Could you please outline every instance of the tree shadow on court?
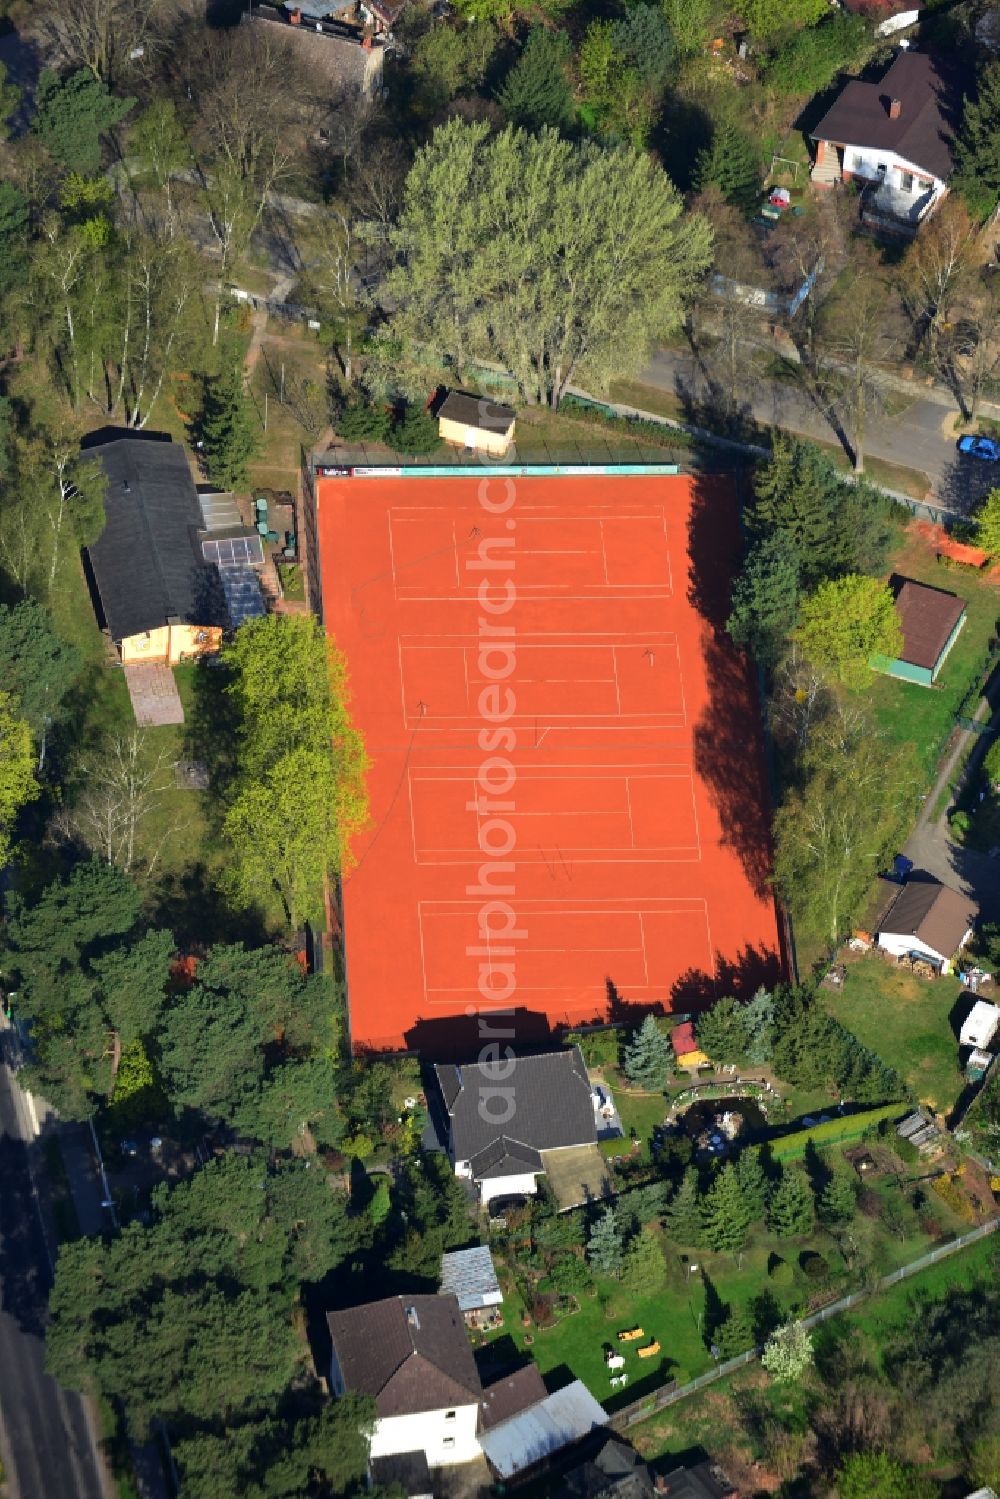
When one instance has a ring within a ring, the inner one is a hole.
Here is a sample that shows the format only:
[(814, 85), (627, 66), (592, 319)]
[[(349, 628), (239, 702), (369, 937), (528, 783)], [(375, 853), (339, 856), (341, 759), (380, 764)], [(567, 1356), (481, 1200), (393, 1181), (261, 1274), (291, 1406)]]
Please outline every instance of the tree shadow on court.
[(714, 974), (702, 969), (690, 968), (675, 981), (671, 989), (671, 1009), (675, 1011), (696, 1010), (709, 1006), (719, 997), (730, 996), (745, 1000), (751, 998), (758, 988), (773, 989), (782, 981), (783, 975), (781, 959), (774, 951), (748, 944), (732, 959), (718, 957)]
[(607, 1024), (635, 1029), (641, 1025), (647, 1014), (661, 1015), (665, 1013), (663, 1003), (659, 1001), (646, 1001), (634, 1002), (623, 998), (612, 978), (608, 977), (606, 981), (607, 1004), (606, 1009)]
[(722, 831), (722, 845), (735, 853), (756, 899), (770, 895), (771, 843), (761, 721), (756, 687), (750, 663), (736, 650), (725, 629), (730, 608), (731, 582), (740, 561), (741, 547), (737, 505), (731, 483), (703, 478), (695, 480), (689, 527), (691, 573), (688, 600), (705, 621), (702, 649), (709, 704), (693, 732), (694, 769), (705, 785), (717, 811)]
[(418, 1019), (404, 1036), (407, 1049), (435, 1061), (464, 1063), (479, 1060), (486, 1046), (499, 1046), (503, 1055), (503, 1048), (509, 1046), (517, 1052), (551, 1049), (557, 1044), (557, 1039), (547, 1015), (522, 1007), (508, 1010)]

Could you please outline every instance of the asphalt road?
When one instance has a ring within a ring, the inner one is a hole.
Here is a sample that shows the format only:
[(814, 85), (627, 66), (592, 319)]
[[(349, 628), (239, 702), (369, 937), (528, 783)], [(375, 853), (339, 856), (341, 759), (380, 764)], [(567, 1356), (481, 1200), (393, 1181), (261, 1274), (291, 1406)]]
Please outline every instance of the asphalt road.
[[(966, 515), (998, 481), (997, 466), (959, 456), (951, 425), (957, 407), (914, 389), (913, 399), (901, 402), (897, 392), (893, 402), (904, 407), (893, 414), (874, 414), (868, 419), (865, 443), (865, 454), (926, 473), (936, 501), (944, 508)], [(798, 384), (761, 377), (755, 380), (751, 405), (754, 417), (763, 424), (778, 426), (827, 443), (837, 443), (836, 413), (827, 413)], [(642, 383), (675, 393), (697, 405), (709, 396), (709, 381), (690, 352), (682, 350), (659, 349), (639, 377)]]
[[(97, 1447), (90, 1409), (80, 1394), (62, 1389), (44, 1370), (44, 1321), (51, 1276), (51, 1251), (41, 1203), (33, 1184), (31, 1166), (37, 1151), (26, 1102), (8, 1066), (6, 1050), (0, 1063), (0, 1446), (12, 1499), (109, 1499), (113, 1492)], [(10, 1045), (10, 1032), (0, 1033), (0, 1047)]]

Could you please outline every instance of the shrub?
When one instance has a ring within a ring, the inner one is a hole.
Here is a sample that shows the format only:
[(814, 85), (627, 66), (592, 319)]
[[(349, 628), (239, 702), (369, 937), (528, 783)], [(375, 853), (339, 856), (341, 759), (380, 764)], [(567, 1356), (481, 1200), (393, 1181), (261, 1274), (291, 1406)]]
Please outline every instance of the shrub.
[(788, 1261), (778, 1258), (769, 1268), (769, 1275), (776, 1285), (787, 1287), (793, 1283), (794, 1273), (792, 1265)]
[(590, 1032), (572, 1032), (566, 1035), (566, 1044), (579, 1046), (583, 1058), (589, 1068), (611, 1069), (617, 1065), (619, 1056), (620, 1038), (617, 1028), (607, 1028)]
[(814, 94), (826, 87), (840, 70), (850, 66), (858, 59), (868, 39), (869, 29), (862, 16), (836, 13), (824, 19), (816, 26), (801, 30), (776, 51), (766, 69), (766, 81), (778, 94), (789, 95)]
[(960, 842), (964, 842), (972, 827), (972, 819), (969, 812), (959, 809), (951, 813), (948, 819), (949, 827), (953, 837)]
[(952, 1175), (946, 1173), (934, 1179), (931, 1184), (934, 1190), (956, 1215), (970, 1225), (975, 1223), (976, 1217), (974, 1208), (958, 1182)]
[(390, 412), (386, 408), (358, 400), (348, 403), (336, 417), (336, 431), (346, 441), (384, 443), (388, 440), (391, 422)]
[(406, 408), (402, 416), (393, 424), (390, 435), (391, 445), (400, 453), (411, 455), (420, 455), (432, 453), (440, 447), (441, 441), (439, 436), (437, 422), (423, 409), (411, 406)]
[(531, 1303), (531, 1316), (535, 1324), (540, 1328), (551, 1326), (555, 1320), (552, 1295), (536, 1295)]
[(803, 1274), (811, 1280), (818, 1281), (826, 1278), (829, 1272), (829, 1267), (824, 1257), (816, 1252), (806, 1251), (799, 1256), (799, 1264)]

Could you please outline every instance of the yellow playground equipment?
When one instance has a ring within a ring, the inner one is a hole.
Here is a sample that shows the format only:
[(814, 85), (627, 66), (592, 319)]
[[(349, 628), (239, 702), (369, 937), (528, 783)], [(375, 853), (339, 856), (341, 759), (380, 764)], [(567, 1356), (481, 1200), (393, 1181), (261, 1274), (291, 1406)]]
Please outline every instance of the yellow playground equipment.
[(617, 1337), (620, 1342), (625, 1343), (634, 1341), (645, 1336), (643, 1327), (639, 1326), (628, 1330), (621, 1330), (617, 1332)]
[(642, 1359), (651, 1357), (660, 1352), (660, 1344), (656, 1339), (636, 1350), (639, 1358)]

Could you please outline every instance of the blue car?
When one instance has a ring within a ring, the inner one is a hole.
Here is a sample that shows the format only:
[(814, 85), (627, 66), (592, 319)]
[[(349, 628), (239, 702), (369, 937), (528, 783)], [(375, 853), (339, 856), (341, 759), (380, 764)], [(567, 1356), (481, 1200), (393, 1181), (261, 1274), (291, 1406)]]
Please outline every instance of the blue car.
[(962, 437), (958, 443), (958, 451), (989, 462), (1000, 462), (1000, 441), (992, 438), (980, 435), (968, 435)]

